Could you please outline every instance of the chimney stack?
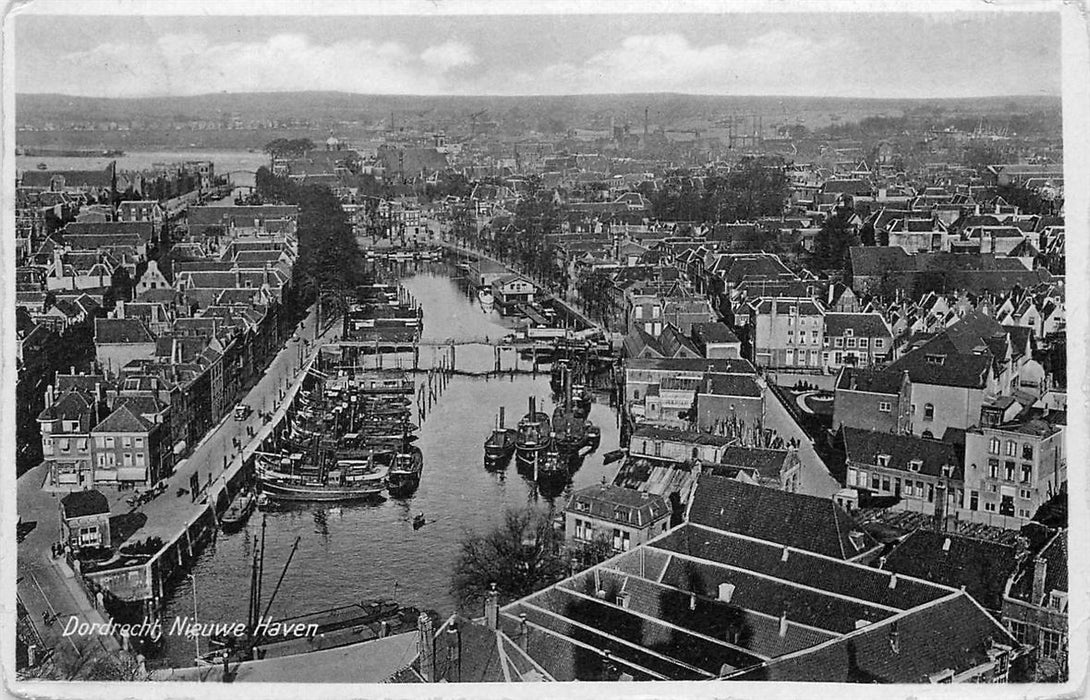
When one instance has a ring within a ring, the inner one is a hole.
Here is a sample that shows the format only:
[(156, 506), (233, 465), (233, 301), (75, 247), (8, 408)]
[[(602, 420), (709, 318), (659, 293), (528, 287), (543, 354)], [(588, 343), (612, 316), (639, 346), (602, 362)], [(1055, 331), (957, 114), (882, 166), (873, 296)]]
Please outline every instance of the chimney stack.
[(430, 683), (435, 682), (435, 643), (433, 629), (433, 624), (430, 617), (425, 613), (421, 613), (418, 618), (418, 649), (420, 668), (420, 672), (425, 681)]
[(485, 606), (485, 621), (489, 629), (498, 630), (499, 598), (495, 582), (490, 584), (490, 589), (486, 595)]
[(897, 622), (895, 621), (891, 623), (889, 630), (889, 644), (894, 654), (899, 653), (899, 634)]
[(1045, 585), (1047, 570), (1047, 560), (1039, 556), (1033, 560), (1033, 603), (1036, 605), (1041, 605), (1046, 593), (1045, 589)]
[(779, 635), (781, 638), (785, 637), (787, 632), (788, 626), (788, 622), (786, 610), (781, 613), (779, 624)]

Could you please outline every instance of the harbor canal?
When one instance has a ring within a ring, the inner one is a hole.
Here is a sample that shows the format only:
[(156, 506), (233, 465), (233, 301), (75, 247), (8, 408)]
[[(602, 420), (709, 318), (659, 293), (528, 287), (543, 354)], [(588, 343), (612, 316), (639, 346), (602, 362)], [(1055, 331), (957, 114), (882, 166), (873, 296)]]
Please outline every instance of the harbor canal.
[[(424, 470), (419, 488), (410, 497), (373, 503), (301, 504), (267, 512), (265, 590), (270, 592), (297, 536), (302, 539), (269, 613), (274, 618), (289, 617), (349, 603), (383, 598), (448, 615), (456, 609), (450, 590), (450, 576), (464, 531), (485, 529), (511, 507), (562, 508), (570, 490), (597, 483), (614, 471), (603, 464), (602, 455), (618, 445), (619, 433), (615, 413), (601, 395), (592, 406), (590, 420), (602, 429), (601, 447), (586, 457), (566, 491), (549, 499), (511, 463), (502, 470), (490, 471), (484, 467), (483, 446), (501, 406), (506, 409), (506, 425), (514, 426), (527, 409), (528, 397), (536, 397), (550, 414), (554, 405), (547, 371), (536, 376), (524, 373), (485, 377), (454, 375), (420, 424), (418, 445), (424, 453)], [(239, 533), (221, 534), (199, 555), (192, 568), (194, 579), (181, 579), (167, 600), (163, 622), (167, 628), (176, 617), (195, 615), (200, 621), (233, 622), (246, 621), (253, 538), (260, 531), (263, 512), (255, 512)], [(493, 344), (514, 331), (514, 325), (493, 311), (487, 311), (456, 282), (456, 270), (442, 263), (422, 263), (404, 269), (402, 285), (424, 309), (422, 344), (488, 338)], [(159, 665), (191, 666), (195, 650), (194, 641), (168, 635)], [(488, 366), (493, 349), (477, 344), (459, 347), (459, 364)], [(424, 512), (427, 525), (414, 530), (413, 517)], [(206, 638), (200, 640), (200, 652), (208, 651)], [(386, 366), (397, 366), (395, 357)]]

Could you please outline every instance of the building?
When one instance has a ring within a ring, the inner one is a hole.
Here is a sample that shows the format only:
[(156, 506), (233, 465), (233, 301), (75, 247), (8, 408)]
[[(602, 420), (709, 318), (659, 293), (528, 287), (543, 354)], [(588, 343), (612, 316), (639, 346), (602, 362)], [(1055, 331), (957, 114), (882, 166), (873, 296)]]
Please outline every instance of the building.
[(765, 394), (763, 380), (747, 375), (714, 373), (710, 372), (704, 375), (695, 392), (695, 422), (698, 430), (722, 433), (742, 434), (763, 424), (765, 413)]
[(863, 313), (849, 313), (827, 312), (824, 316), (822, 361), (826, 370), (837, 371), (843, 366), (858, 367), (868, 367), (884, 360), (890, 354), (893, 344), (893, 334), (891, 328), (881, 314), (875, 312)]
[(155, 357), (156, 340), (140, 320), (124, 318), (95, 318), (94, 337), (97, 362), (108, 376), (118, 376), (122, 368), (135, 360)]
[(47, 388), (44, 403), (45, 407), (38, 416), (38, 421), (44, 459), (49, 466), (48, 480), (51, 485), (72, 488), (90, 488), (94, 485), (93, 456), (91, 429), (99, 420), (104, 411), (103, 386), (101, 382), (89, 390), (61, 390), (55, 394), (53, 385)]
[(880, 370), (845, 367), (840, 370), (834, 385), (834, 397), (832, 431), (837, 431), (843, 426), (883, 432), (901, 433), (910, 431), (912, 418), (911, 387), (907, 372), (896, 373)]
[(669, 525), (671, 510), (669, 504), (662, 496), (615, 485), (602, 484), (585, 488), (573, 493), (564, 511), (565, 530), (568, 541), (573, 544), (587, 544), (597, 541), (607, 541), (615, 552), (625, 552), (666, 531)]
[(492, 281), (492, 289), (495, 300), (500, 306), (505, 308), (520, 303), (532, 303), (538, 291), (536, 285), (525, 276), (513, 273), (498, 277)]
[(761, 486), (780, 489), (794, 492), (798, 490), (801, 474), (801, 466), (797, 451), (793, 449), (772, 449), (731, 445), (723, 449), (718, 464), (703, 465), (705, 469), (717, 476), (725, 476)]
[(758, 539), (846, 561), (867, 561), (877, 555), (882, 546), (857, 525), (849, 514), (829, 499), (750, 484), (701, 472), (684, 518), (691, 524)]
[(841, 430), (846, 462), (845, 486), (879, 496), (891, 496), (900, 500), (891, 508), (935, 515), (940, 520), (956, 514), (961, 503), (965, 477), (960, 448), (954, 443), (913, 436), (857, 429), (845, 426)]
[(728, 358), (741, 358), (741, 345), (740, 341), (727, 325), (721, 322), (692, 323), (692, 340), (701, 353), (703, 357), (715, 359)]
[(1001, 619), (1005, 591), (1019, 563), (1019, 551), (1015, 546), (947, 532), (921, 529), (911, 533), (897, 543), (891, 551), (879, 559), (881, 569), (957, 588), (962, 588), (997, 619)]
[(154, 423), (136, 413), (133, 406), (124, 403), (114, 410), (92, 429), (94, 463), (94, 478), (96, 483), (112, 483), (128, 485), (153, 486), (164, 476), (163, 469), (164, 453), (169, 453), (170, 445), (162, 439), (165, 429), (160, 424)]
[(1037, 680), (1066, 680), (1068, 671), (1068, 641), (1069, 637), (1067, 529), (1063, 529), (1050, 538), (1036, 555), (1029, 557), (1007, 582), (1003, 597), (1002, 619), (1018, 642), (1032, 646)]
[(782, 369), (810, 368), (819, 370), (822, 366), (824, 323), (824, 309), (816, 299), (800, 297), (773, 297), (754, 300), (749, 305), (749, 320), (754, 363), (762, 367)]
[(555, 681), (702, 680), (767, 680), (892, 683), (999, 682), (1023, 680), (1017, 671), (1027, 650), (963, 591), (691, 521), (678, 526), (642, 545), (497, 610), (496, 627)]
[(85, 548), (107, 548), (111, 547), (110, 520), (110, 512), (107, 498), (98, 491), (92, 489), (72, 492), (63, 497), (60, 504), (61, 530), (61, 539), (75, 552)]
[(1003, 421), (995, 412), (985, 409), (981, 415), (981, 424), (965, 433), (965, 479), (966, 499), (961, 516), (967, 520), (1011, 528), (1018, 528), (1031, 519), (1038, 508), (1056, 494), (1066, 490), (1065, 412), (1031, 409), (1013, 420)]

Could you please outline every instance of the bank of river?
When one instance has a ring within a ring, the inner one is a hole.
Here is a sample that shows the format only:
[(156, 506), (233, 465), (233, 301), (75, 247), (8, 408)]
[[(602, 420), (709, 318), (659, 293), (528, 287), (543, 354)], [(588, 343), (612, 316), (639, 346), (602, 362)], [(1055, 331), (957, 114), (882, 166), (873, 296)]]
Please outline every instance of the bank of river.
[[(531, 504), (544, 510), (564, 506), (566, 493), (549, 502), (511, 466), (494, 474), (483, 467), (483, 444), (500, 406), (505, 406), (510, 425), (526, 412), (527, 397), (533, 395), (553, 410), (548, 375), (520, 375), (487, 379), (455, 376), (423, 422), (417, 443), (425, 454), (425, 469), (419, 490), (407, 500), (388, 500), (380, 504), (309, 505), (267, 515), (265, 589), (269, 594), (296, 536), (303, 538), (270, 614), (279, 618), (360, 600), (387, 597), (408, 605), (433, 608), (446, 616), (456, 608), (449, 591), (450, 575), (464, 530), (483, 530), (501, 517), (505, 509)], [(260, 532), (261, 513), (255, 513), (241, 533), (220, 536), (195, 562), (197, 618), (226, 622), (246, 619), (250, 555), (253, 535)], [(485, 313), (476, 301), (467, 297), (441, 266), (432, 265), (406, 277), (403, 284), (424, 308), (424, 340), (501, 337), (512, 330), (495, 312)], [(573, 477), (574, 489), (599, 482), (616, 468), (603, 466), (601, 454), (617, 447), (619, 438), (615, 414), (608, 405), (595, 403), (590, 418), (603, 429), (601, 447), (587, 458)], [(166, 604), (166, 624), (176, 616), (193, 615), (192, 583), (183, 580)], [(169, 637), (163, 662), (186, 666), (193, 660), (193, 641)], [(430, 523), (414, 531), (411, 520), (416, 512), (424, 512)]]

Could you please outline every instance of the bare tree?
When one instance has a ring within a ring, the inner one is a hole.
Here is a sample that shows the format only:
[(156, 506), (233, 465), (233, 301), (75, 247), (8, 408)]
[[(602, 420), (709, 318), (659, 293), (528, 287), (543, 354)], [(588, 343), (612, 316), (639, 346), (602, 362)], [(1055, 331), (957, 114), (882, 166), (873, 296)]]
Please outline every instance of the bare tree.
[(567, 572), (567, 565), (559, 550), (560, 539), (548, 518), (541, 512), (527, 508), (520, 510), (508, 510), (499, 524), (487, 533), (466, 532), (460, 544), (460, 554), (455, 566), (451, 585), (453, 594), (464, 608), (479, 607), (491, 585), (495, 583), (502, 603), (518, 599), (560, 580)]

